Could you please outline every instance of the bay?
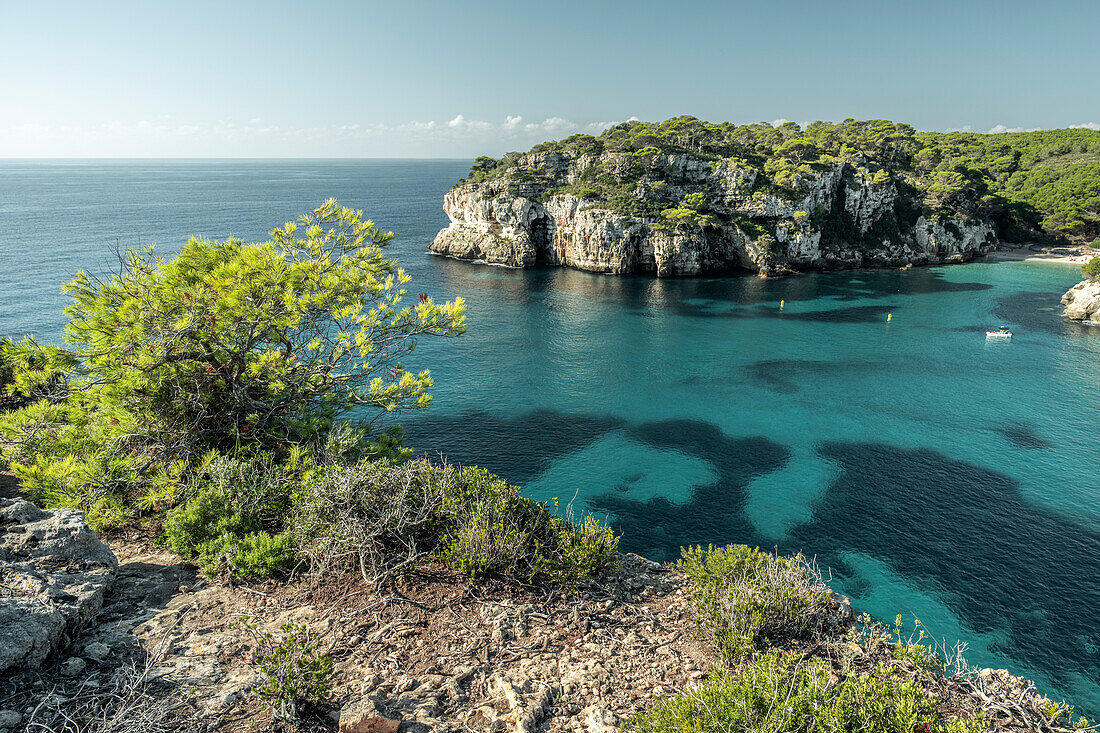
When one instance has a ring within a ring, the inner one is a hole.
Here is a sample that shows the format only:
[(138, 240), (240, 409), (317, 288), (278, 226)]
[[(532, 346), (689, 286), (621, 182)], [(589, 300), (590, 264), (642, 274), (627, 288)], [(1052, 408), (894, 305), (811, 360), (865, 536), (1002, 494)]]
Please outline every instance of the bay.
[[(411, 444), (424, 453), (495, 470), (536, 498), (609, 519), (623, 534), (623, 549), (663, 560), (676, 558), (680, 545), (739, 542), (814, 556), (837, 590), (851, 595), (856, 608), (885, 620), (917, 618), (948, 645), (967, 640), (969, 660), (977, 666), (1007, 667), (1086, 711), (1100, 711), (1100, 376), (1100, 331), (1063, 320), (1058, 297), (1080, 277), (1076, 268), (1049, 263), (977, 263), (946, 267), (808, 274), (774, 281), (745, 276), (675, 280), (608, 276), (556, 269), (522, 271), (457, 262), (429, 255), (424, 246), (446, 222), (441, 197), (468, 168), (468, 161), (326, 160), (0, 161), (0, 336), (33, 332), (45, 341), (60, 341), (66, 301), (59, 286), (78, 269), (106, 273), (117, 249), (153, 244), (168, 255), (191, 236), (265, 238), (267, 231), (333, 195), (397, 234), (390, 251), (414, 277), (409, 292), (468, 299), (469, 334), (456, 340), (423, 340), (406, 365), (433, 372), (435, 402), (426, 412), (404, 415)], [(1005, 324), (1017, 334), (1010, 342), (986, 342), (984, 331)]]

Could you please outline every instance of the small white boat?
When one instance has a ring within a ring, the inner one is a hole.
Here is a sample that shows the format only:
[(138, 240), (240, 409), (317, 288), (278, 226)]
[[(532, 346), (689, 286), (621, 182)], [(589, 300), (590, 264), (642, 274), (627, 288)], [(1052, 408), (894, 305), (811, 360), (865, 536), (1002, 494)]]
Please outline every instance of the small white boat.
[(986, 334), (987, 339), (995, 338), (998, 339), (1005, 339), (1012, 338), (1013, 334), (1007, 327), (1003, 326), (996, 331), (987, 331)]

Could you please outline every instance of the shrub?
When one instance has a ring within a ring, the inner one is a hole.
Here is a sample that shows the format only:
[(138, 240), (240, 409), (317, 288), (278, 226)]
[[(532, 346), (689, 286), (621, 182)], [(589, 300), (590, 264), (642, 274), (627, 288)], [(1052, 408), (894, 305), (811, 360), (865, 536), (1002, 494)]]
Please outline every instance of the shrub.
[(1095, 280), (1100, 277), (1100, 256), (1093, 257), (1093, 258), (1081, 268), (1084, 276), (1091, 280)]
[(422, 460), (395, 465), (379, 462), (328, 468), (315, 474), (294, 517), (293, 535), (308, 557), (315, 572), (350, 562), (358, 567), (367, 581), (379, 581), (432, 553), (473, 579), (491, 575), (511, 577), (526, 581), (546, 580), (567, 582), (605, 567), (612, 560), (618, 541), (609, 528), (590, 518), (578, 526), (552, 513), (546, 506), (521, 496), (518, 489), (483, 469), (437, 466)]
[(661, 700), (650, 710), (635, 717), (627, 728), (646, 733), (672, 733), (714, 731), (809, 733), (912, 733), (916, 731), (943, 733), (979, 733), (987, 727), (985, 717), (977, 716), (968, 720), (945, 719), (937, 710), (937, 702), (923, 690), (919, 682), (902, 677), (892, 666), (881, 665), (872, 673), (846, 674), (839, 678), (824, 660), (806, 658), (799, 654), (770, 651), (737, 672), (718, 671), (712, 680), (672, 697)]
[(307, 626), (285, 622), (280, 628), (282, 634), (259, 633), (246, 616), (238, 620), (256, 639), (258, 647), (252, 659), (264, 681), (255, 690), (271, 709), (277, 719), (292, 721), (298, 716), (300, 705), (317, 705), (329, 696), (336, 674), (331, 656), (318, 652), (318, 644), (312, 640)]
[(454, 470), (449, 467), (437, 468), (425, 461), (413, 461), (394, 466), (377, 460), (343, 467), (330, 466), (316, 472), (303, 488), (301, 501), (291, 521), (291, 530), (296, 543), (307, 556), (313, 572), (322, 573), (336, 567), (354, 564), (367, 582), (374, 582), (411, 564), (433, 550), (441, 527), (445, 489), (441, 478)]
[(617, 539), (609, 528), (589, 517), (579, 526), (550, 512), (543, 504), (521, 496), (518, 489), (483, 469), (466, 468), (461, 470), (447, 492), (445, 510), (452, 521), (442, 542), (441, 555), (452, 565), (472, 578), (488, 575), (508, 575), (531, 581), (538, 579), (569, 581), (595, 572), (609, 564), (617, 546)]
[(244, 577), (263, 577), (291, 566), (297, 558), (290, 536), (283, 531), (292, 507), (292, 494), (302, 477), (304, 463), (300, 451), (281, 464), (265, 454), (245, 459), (233, 459), (213, 453), (191, 478), (186, 501), (168, 512), (164, 530), (164, 539), (170, 549), (185, 558), (194, 559), (204, 574), (210, 577), (229, 571)]
[(731, 661), (751, 654), (761, 645), (778, 645), (798, 640), (812, 639), (824, 632), (835, 616), (835, 602), (811, 565), (800, 554), (790, 558), (774, 555), (742, 545), (732, 545), (724, 547), (683, 548), (679, 567), (692, 581), (692, 604), (696, 622), (711, 633), (723, 657)]

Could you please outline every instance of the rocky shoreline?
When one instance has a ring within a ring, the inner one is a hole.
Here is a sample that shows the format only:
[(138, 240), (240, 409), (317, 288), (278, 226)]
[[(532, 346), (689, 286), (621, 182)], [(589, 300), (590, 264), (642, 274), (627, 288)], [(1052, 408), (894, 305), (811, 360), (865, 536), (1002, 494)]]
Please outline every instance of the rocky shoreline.
[(1095, 323), (1100, 321), (1100, 280), (1086, 280), (1073, 287), (1063, 295), (1061, 301), (1065, 309), (1065, 316), (1071, 320), (1089, 323)]
[[(68, 563), (87, 552), (90, 594), (65, 635), (42, 632), (34, 653), (0, 674), (0, 730), (84, 730), (80, 720), (99, 720), (89, 731), (246, 731), (267, 720), (253, 691), (263, 682), (254, 665), (256, 634), (243, 634), (238, 620), (248, 619), (260, 633), (291, 623), (301, 625), (335, 661), (337, 680), (329, 702), (295, 723), (264, 722), (264, 730), (338, 730), (342, 733), (420, 733), (447, 731), (611, 733), (657, 701), (701, 683), (720, 660), (712, 643), (693, 621), (689, 600), (690, 582), (677, 568), (622, 554), (613, 567), (573, 588), (542, 588), (495, 582), (473, 585), (447, 567), (431, 563), (390, 587), (366, 587), (355, 573), (323, 580), (243, 585), (208, 583), (171, 555), (149, 549), (146, 536), (112, 537), (104, 544), (70, 511), (42, 512), (21, 499), (1, 499), (0, 546), (8, 562), (35, 544), (38, 559), (48, 552)], [(892, 656), (889, 647), (861, 635), (850, 602), (833, 595), (831, 654), (848, 655), (850, 664), (870, 666), (887, 662), (918, 681), (955, 715), (987, 715), (993, 730), (1059, 730), (1041, 712), (1050, 703), (1027, 681), (1000, 670), (971, 670), (957, 677), (930, 676)], [(3, 611), (45, 601), (40, 589), (10, 592), (0, 602)], [(0, 647), (11, 651), (14, 628), (8, 625)], [(61, 563), (50, 572), (72, 573), (81, 570)], [(45, 543), (25, 542), (35, 535), (50, 539)]]
[[(517, 267), (560, 266), (611, 274), (650, 273), (662, 277), (689, 276), (743, 270), (767, 276), (806, 270), (942, 264), (964, 262), (992, 251), (998, 243), (993, 223), (981, 217), (945, 218), (927, 217), (902, 177), (876, 175), (856, 162), (842, 162), (798, 176), (793, 191), (765, 187), (755, 171), (726, 161), (715, 164), (686, 154), (576, 155), (564, 151), (523, 155), (512, 170), (494, 179), (459, 184), (446, 194), (443, 207), (451, 222), (428, 247), (431, 251), (456, 258)], [(703, 195), (696, 216), (672, 225), (660, 217), (626, 214), (605, 203), (568, 191), (596, 169), (632, 187), (632, 196), (641, 201)], [(533, 180), (528, 171), (541, 172)]]

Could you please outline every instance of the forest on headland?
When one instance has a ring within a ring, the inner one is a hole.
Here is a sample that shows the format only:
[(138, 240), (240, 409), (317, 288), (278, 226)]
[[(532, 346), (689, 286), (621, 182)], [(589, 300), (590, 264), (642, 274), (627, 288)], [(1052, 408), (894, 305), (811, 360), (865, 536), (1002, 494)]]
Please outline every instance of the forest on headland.
[[(816, 122), (803, 127), (793, 121), (775, 125), (764, 122), (745, 125), (706, 122), (686, 115), (655, 123), (632, 121), (621, 123), (596, 136), (580, 134), (535, 146), (527, 153), (511, 152), (498, 159), (479, 157), (464, 182), (476, 182), (504, 176), (536, 180), (548, 173), (529, 164), (531, 154), (559, 152), (574, 156), (638, 157), (638, 175), (653, 155), (686, 154), (718, 164), (723, 162), (758, 173), (758, 190), (794, 196), (813, 173), (844, 161), (855, 165), (875, 180), (901, 179), (916, 192), (930, 216), (955, 217), (979, 216), (993, 221), (1003, 242), (1033, 241), (1087, 243), (1100, 238), (1100, 130), (1068, 129), (988, 134), (965, 132), (918, 132), (911, 125), (884, 120)], [(676, 211), (677, 201), (635, 197), (633, 179), (602, 170), (599, 164), (586, 169), (582, 178), (554, 191), (573, 194), (625, 215), (657, 217)]]

